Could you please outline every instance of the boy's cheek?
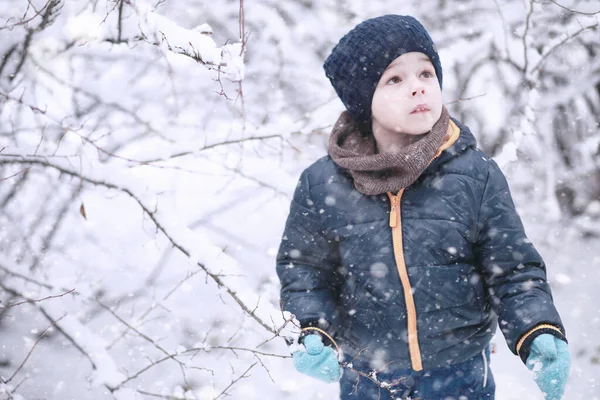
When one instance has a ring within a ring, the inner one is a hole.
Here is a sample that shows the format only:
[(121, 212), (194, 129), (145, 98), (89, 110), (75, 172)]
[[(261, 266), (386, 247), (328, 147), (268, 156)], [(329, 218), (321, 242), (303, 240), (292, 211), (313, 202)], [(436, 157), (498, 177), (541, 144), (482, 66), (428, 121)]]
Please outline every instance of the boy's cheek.
[(384, 124), (395, 123), (399, 119), (403, 112), (402, 106), (400, 102), (391, 100), (387, 100), (383, 101), (379, 104), (374, 104), (372, 111), (373, 116), (377, 119)]
[(384, 113), (388, 113), (391, 109), (396, 113), (400, 112), (405, 109), (407, 104), (406, 97), (399, 94), (383, 93), (378, 93), (373, 97), (372, 108), (372, 113), (375, 115), (381, 115)]
[(431, 88), (428, 96), (426, 96), (426, 100), (431, 110), (435, 112), (437, 114), (438, 118), (441, 114), (441, 112), (443, 104), (442, 98), (442, 94), (438, 87), (436, 91), (436, 88)]

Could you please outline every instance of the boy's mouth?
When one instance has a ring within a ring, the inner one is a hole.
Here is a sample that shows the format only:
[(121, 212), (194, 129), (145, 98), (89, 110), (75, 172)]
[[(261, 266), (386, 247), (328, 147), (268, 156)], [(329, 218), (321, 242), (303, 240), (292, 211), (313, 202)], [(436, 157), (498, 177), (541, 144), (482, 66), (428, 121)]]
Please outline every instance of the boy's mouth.
[(411, 113), (412, 114), (420, 113), (422, 112), (426, 112), (430, 111), (430, 110), (426, 104), (420, 104), (416, 106)]

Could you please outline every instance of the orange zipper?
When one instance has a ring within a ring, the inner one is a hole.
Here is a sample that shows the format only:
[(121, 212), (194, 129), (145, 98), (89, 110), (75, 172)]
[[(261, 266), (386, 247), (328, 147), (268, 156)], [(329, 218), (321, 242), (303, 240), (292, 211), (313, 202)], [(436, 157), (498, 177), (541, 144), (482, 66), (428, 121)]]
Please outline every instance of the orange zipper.
[[(401, 189), (395, 197), (391, 192), (386, 192), (391, 202), (390, 220), (389, 224), (392, 229), (393, 246), (396, 263), (403, 289), (407, 313), (408, 337), (409, 351), (413, 370), (420, 371), (423, 369), (417, 329), (417, 317), (413, 294), (404, 257), (401, 216), (401, 200), (404, 189)], [(450, 119), (447, 135), (444, 141), (430, 162), (430, 164), (445, 150), (452, 146), (456, 141), (460, 134), (460, 128)]]
[(423, 369), (420, 349), (418, 340), (416, 308), (403, 252), (403, 243), (401, 217), (401, 199), (404, 189), (401, 189), (396, 196), (388, 192), (391, 203), (390, 220), (389, 224), (392, 229), (393, 246), (396, 263), (403, 289), (407, 313), (409, 351), (413, 370), (420, 371)]

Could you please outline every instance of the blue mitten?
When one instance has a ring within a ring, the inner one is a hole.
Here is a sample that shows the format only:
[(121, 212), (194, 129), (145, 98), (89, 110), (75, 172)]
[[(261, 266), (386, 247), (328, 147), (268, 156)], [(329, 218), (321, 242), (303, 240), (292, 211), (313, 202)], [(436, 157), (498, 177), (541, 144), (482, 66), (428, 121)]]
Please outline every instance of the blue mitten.
[(343, 373), (343, 369), (339, 364), (336, 351), (332, 347), (324, 345), (320, 336), (315, 334), (305, 336), (303, 343), (305, 347), (306, 351), (302, 350), (297, 351), (292, 354), (295, 367), (299, 372), (326, 382), (331, 383), (339, 381)]
[(533, 340), (530, 350), (530, 354), (526, 363), (528, 369), (534, 372), (534, 378), (538, 386), (545, 395), (546, 400), (560, 400), (563, 395), (571, 364), (570, 355), (567, 344), (562, 340), (550, 334), (542, 334)]

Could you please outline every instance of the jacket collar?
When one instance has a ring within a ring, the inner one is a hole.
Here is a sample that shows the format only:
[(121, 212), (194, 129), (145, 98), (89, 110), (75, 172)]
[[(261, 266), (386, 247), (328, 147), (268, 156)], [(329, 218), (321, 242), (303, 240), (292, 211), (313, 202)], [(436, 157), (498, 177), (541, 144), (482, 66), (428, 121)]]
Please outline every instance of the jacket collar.
[(445, 163), (458, 156), (470, 148), (474, 149), (477, 145), (476, 139), (467, 126), (462, 124), (457, 120), (451, 116), (451, 119), (456, 125), (460, 129), (460, 133), (458, 137), (450, 147), (444, 149), (438, 157), (434, 159), (427, 169), (424, 172), (424, 174), (430, 173), (437, 170)]

